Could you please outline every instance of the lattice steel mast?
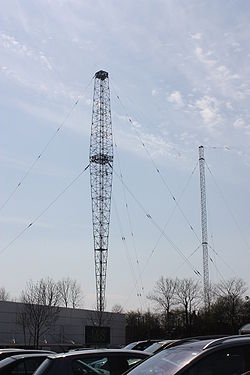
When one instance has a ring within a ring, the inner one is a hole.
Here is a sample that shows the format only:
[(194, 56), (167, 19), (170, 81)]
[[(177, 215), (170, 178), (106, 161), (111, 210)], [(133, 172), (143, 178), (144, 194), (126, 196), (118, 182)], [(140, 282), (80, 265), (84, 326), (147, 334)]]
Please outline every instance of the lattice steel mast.
[(202, 237), (203, 259), (203, 276), (204, 296), (204, 300), (205, 308), (208, 309), (210, 300), (209, 297), (209, 277), (208, 254), (208, 246), (207, 223), (207, 218), (206, 199), (206, 195), (205, 172), (205, 166), (204, 147), (200, 145), (199, 150), (199, 157), (200, 179), (201, 202), (201, 217)]
[(108, 249), (109, 228), (111, 203), (112, 182), (113, 168), (113, 149), (110, 95), (108, 73), (104, 71), (98, 71), (95, 75), (93, 102), (92, 119), (90, 146), (90, 177), (91, 189), (92, 211), (94, 246), (96, 283), (97, 311), (104, 311), (105, 303), (105, 295)]

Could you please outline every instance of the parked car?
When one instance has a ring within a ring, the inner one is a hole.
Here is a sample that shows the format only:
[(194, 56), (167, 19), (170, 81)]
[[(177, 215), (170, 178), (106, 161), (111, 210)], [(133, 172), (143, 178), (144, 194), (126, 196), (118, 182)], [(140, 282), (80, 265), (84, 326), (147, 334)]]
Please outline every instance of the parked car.
[(25, 354), (13, 355), (1, 360), (0, 363), (0, 375), (17, 375), (15, 374), (30, 375), (34, 373), (34, 372), (47, 357), (49, 354), (42, 353), (39, 353), (35, 354)]
[(94, 350), (72, 351), (56, 355), (50, 355), (41, 365), (33, 375), (74, 375), (81, 374), (94, 375), (98, 374), (107, 375), (120, 375), (127, 370), (131, 368), (143, 360), (150, 357), (150, 355), (141, 351), (137, 351), (118, 349), (98, 349)]
[(151, 357), (146, 361), (140, 364), (134, 369), (125, 373), (131, 375), (151, 375), (153, 374), (166, 375), (241, 375), (250, 370), (250, 336), (230, 336), (216, 339), (198, 340), (193, 340), (184, 342), (180, 345), (173, 346), (165, 349)]
[(51, 351), (44, 350), (28, 349), (10, 348), (3, 348), (5, 349), (0, 349), (0, 361), (3, 359), (13, 355), (26, 354), (35, 354), (40, 353), (51, 354), (55, 354), (55, 352)]
[(248, 323), (244, 325), (239, 329), (239, 334), (241, 335), (246, 334), (250, 334), (250, 323)]
[(178, 346), (188, 342), (199, 341), (201, 340), (214, 339), (225, 337), (226, 336), (218, 335), (207, 335), (205, 336), (197, 336), (184, 338), (180, 339), (170, 340), (170, 339), (157, 342), (154, 343), (145, 349), (144, 351), (150, 354), (155, 354), (164, 349), (169, 348), (174, 346)]
[(154, 343), (160, 341), (159, 339), (147, 339), (149, 340), (144, 340), (133, 342), (130, 343), (123, 348), (123, 349), (132, 350), (139, 350), (143, 351), (148, 347)]

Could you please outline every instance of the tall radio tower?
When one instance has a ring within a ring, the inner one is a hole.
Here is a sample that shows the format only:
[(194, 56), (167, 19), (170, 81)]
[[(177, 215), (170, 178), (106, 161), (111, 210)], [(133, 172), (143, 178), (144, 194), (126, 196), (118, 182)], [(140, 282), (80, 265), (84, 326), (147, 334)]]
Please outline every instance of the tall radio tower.
[(94, 243), (95, 267), (97, 306), (97, 310), (101, 312), (105, 309), (105, 295), (108, 249), (109, 228), (110, 220), (111, 199), (113, 168), (113, 150), (112, 129), (111, 116), (110, 97), (108, 73), (101, 70), (96, 73), (95, 77), (93, 101), (92, 119), (89, 161), (90, 159), (90, 178), (91, 188), (92, 210), (93, 231)]
[(205, 166), (204, 147), (200, 145), (199, 150), (199, 158), (200, 176), (200, 180), (201, 202), (201, 215), (202, 237), (203, 259), (203, 275), (204, 295), (204, 299), (205, 309), (209, 308), (209, 278), (208, 255), (208, 246), (207, 223), (207, 218), (206, 199), (206, 195), (205, 172)]

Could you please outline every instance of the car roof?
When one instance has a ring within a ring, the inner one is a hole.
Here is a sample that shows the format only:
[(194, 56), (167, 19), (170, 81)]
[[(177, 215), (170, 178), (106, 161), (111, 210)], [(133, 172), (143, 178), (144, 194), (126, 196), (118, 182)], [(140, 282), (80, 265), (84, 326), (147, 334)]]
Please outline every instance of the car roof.
[(178, 339), (172, 340), (167, 346), (167, 348), (178, 346), (188, 343), (192, 342), (203, 341), (208, 340), (212, 341), (212, 340), (220, 338), (224, 338), (227, 336), (225, 335), (207, 335), (205, 336), (194, 336)]
[(16, 348), (9, 348), (7, 349), (0, 349), (0, 354), (3, 353), (7, 353), (11, 352), (15, 353), (15, 352), (19, 353), (19, 352), (36, 353), (51, 353), (51, 354), (55, 353), (55, 352), (48, 350), (36, 349), (32, 349)]
[(42, 353), (25, 353), (13, 355), (7, 358), (12, 358), (16, 360), (23, 358), (30, 358), (43, 357), (47, 357), (51, 355), (50, 353), (44, 353), (40, 352)]
[(229, 345), (234, 344), (238, 345), (245, 344), (250, 344), (250, 335), (232, 335), (234, 336), (229, 336), (222, 338), (220, 338), (216, 339), (209, 343), (205, 345), (203, 349), (207, 349), (220, 345)]
[(170, 348), (168, 347), (164, 350), (170, 350), (174, 349), (174, 350), (178, 349), (182, 350), (185, 349), (189, 350), (193, 349), (194, 350), (198, 350), (202, 351), (204, 347), (205, 346), (213, 341), (208, 339), (207, 340), (203, 340), (189, 341), (183, 342), (179, 345), (175, 345), (170, 347)]
[(92, 355), (96, 354), (97, 355), (117, 354), (127, 355), (131, 355), (131, 354), (140, 356), (145, 358), (150, 355), (149, 354), (142, 351), (137, 350), (113, 349), (86, 349), (88, 350), (76, 351), (72, 351), (65, 353), (61, 353), (48, 356), (51, 358), (55, 358), (75, 356), (88, 355)]
[(16, 348), (2, 348), (4, 349), (0, 348), (0, 353), (10, 352), (10, 351), (12, 352), (17, 351), (21, 351), (26, 349)]
[(234, 335), (232, 336), (226, 336), (218, 338), (212, 339), (214, 338), (207, 339), (197, 340), (199, 339), (194, 340), (184, 341), (179, 345), (175, 345), (171, 347), (167, 347), (165, 350), (179, 349), (182, 350), (184, 349), (189, 350), (202, 351), (224, 345), (222, 346), (229, 347), (227, 346), (246, 344), (250, 344), (250, 335)]

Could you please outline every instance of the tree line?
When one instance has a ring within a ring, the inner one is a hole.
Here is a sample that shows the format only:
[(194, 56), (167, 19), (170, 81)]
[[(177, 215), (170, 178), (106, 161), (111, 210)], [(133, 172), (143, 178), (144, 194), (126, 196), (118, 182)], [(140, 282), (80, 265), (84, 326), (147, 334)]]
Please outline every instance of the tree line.
[[(51, 278), (47, 277), (49, 278), (43, 279), (43, 278), (38, 281), (30, 281), (26, 283), (26, 288), (22, 290), (19, 298), (14, 300), (16, 301), (26, 303), (32, 302), (43, 305), (44, 304), (49, 304), (53, 302), (56, 306), (63, 307), (80, 308), (83, 304), (83, 293), (80, 284), (75, 280), (68, 277), (63, 278), (56, 282)], [(0, 301), (12, 301), (9, 293), (5, 287), (0, 287)]]
[(250, 321), (250, 302), (249, 298), (246, 294), (247, 290), (246, 284), (241, 278), (233, 278), (229, 280), (224, 280), (216, 284), (210, 285), (209, 294), (209, 306), (205, 309), (203, 289), (200, 283), (190, 278), (179, 279), (167, 278), (161, 276), (155, 285), (154, 289), (148, 294), (147, 298), (153, 303), (154, 311), (141, 312), (139, 311), (130, 311), (126, 313), (127, 321), (127, 330), (126, 334), (128, 342), (140, 339), (153, 338), (177, 338), (200, 335), (204, 335), (237, 334), (240, 327)]
[[(177, 338), (200, 335), (225, 334), (237, 334), (240, 327), (246, 323), (250, 322), (250, 300), (246, 294), (247, 290), (246, 284), (241, 278), (234, 278), (211, 285), (209, 291), (209, 307), (204, 307), (203, 289), (201, 284), (191, 278), (175, 279), (161, 276), (147, 297), (153, 304), (153, 311), (125, 311), (118, 302), (111, 310), (116, 313), (124, 313), (126, 317), (126, 342), (150, 338)], [(22, 328), (26, 344), (38, 347), (40, 340), (57, 321), (60, 306), (75, 308), (83, 306), (83, 295), (80, 285), (74, 280), (68, 277), (56, 282), (49, 278), (40, 280), (36, 282), (30, 281), (26, 284), (26, 288), (22, 290), (19, 302), (23, 303), (22, 307), (18, 313), (18, 322)], [(3, 286), (0, 290), (0, 301), (6, 301), (10, 300), (9, 294)], [(100, 326), (104, 325), (100, 322)]]

